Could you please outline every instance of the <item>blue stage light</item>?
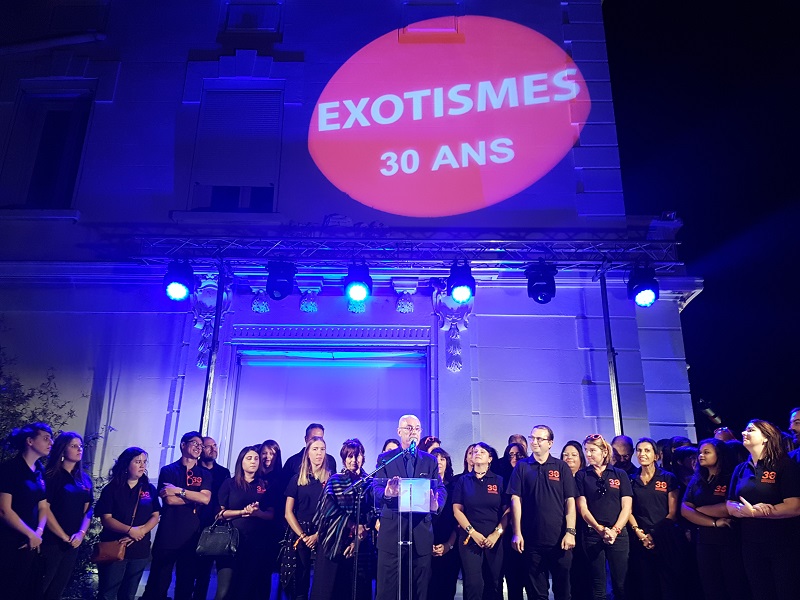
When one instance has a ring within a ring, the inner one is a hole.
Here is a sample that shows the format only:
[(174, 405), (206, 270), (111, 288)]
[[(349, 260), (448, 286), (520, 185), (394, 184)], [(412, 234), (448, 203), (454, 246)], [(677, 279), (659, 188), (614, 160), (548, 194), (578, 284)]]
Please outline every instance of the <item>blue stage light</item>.
[(192, 267), (188, 263), (180, 262), (171, 262), (168, 266), (167, 272), (164, 279), (164, 287), (167, 297), (174, 301), (184, 301), (194, 292), (194, 275)]
[(467, 303), (472, 299), (475, 293), (475, 280), (472, 276), (470, 266), (465, 259), (461, 265), (457, 259), (452, 265), (450, 275), (447, 281), (447, 288), (448, 294), (455, 303), (462, 304)]
[(659, 297), (659, 286), (657, 281), (654, 276), (654, 269), (647, 267), (635, 267), (630, 276), (627, 287), (628, 291), (628, 297), (634, 301), (637, 306), (644, 307), (650, 307)]
[(344, 281), (345, 293), (350, 300), (357, 302), (362, 302), (371, 294), (372, 288), (372, 280), (369, 275), (369, 271), (367, 265), (351, 265), (348, 269), (348, 274)]

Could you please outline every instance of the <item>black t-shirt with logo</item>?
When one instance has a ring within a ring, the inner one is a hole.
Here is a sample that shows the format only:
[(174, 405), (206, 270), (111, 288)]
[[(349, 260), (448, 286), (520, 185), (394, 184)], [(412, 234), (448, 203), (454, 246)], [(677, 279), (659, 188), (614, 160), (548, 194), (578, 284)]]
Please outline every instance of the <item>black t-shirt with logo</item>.
[(201, 524), (202, 528), (209, 525), (215, 521), (214, 520), (220, 509), (220, 504), (218, 500), (218, 495), (223, 482), (231, 478), (231, 472), (225, 467), (220, 465), (215, 462), (212, 469), (206, 469), (211, 475), (211, 502), (207, 505), (202, 505), (198, 508)]
[[(170, 505), (164, 502), (161, 519), (154, 544), (155, 549), (177, 549), (192, 541), (195, 536), (199, 535), (200, 527), (200, 505), (190, 501), (183, 505)], [(159, 475), (158, 486), (159, 491), (168, 483), (188, 491), (199, 492), (205, 490), (211, 491), (212, 481), (212, 476), (210, 472), (198, 464), (189, 469), (179, 460), (162, 468)]]
[[(5, 493), (11, 495), (11, 508), (25, 524), (33, 530), (37, 529), (39, 521), (38, 503), (46, 498), (43, 475), (37, 464), (33, 470), (26, 463), (21, 454), (0, 465), (0, 493)], [(17, 548), (28, 542), (27, 537), (6, 525), (0, 521), (0, 544)]]
[[(488, 536), (498, 525), (504, 509), (508, 504), (507, 496), (504, 492), (503, 478), (489, 470), (481, 479), (473, 472), (465, 474), (456, 481), (453, 487), (453, 504), (459, 504), (463, 506), (463, 511), (471, 526), (484, 536)], [(459, 541), (463, 542), (467, 535), (464, 530), (459, 529)]]
[[(73, 475), (62, 468), (58, 468), (54, 474), (46, 476), (46, 493), (50, 508), (58, 523), (67, 535), (73, 535), (79, 531), (85, 515), (84, 509), (87, 503), (91, 506), (93, 499), (91, 479), (83, 473), (78, 473), (79, 483)], [(51, 541), (57, 539), (55, 535), (47, 529), (45, 534)]]
[(654, 475), (646, 485), (641, 481), (641, 470), (637, 472), (631, 479), (631, 483), (633, 499), (632, 513), (639, 527), (651, 534), (656, 526), (663, 521), (669, 513), (669, 492), (679, 489), (679, 482), (673, 474), (657, 466)]
[[(718, 504), (726, 502), (728, 493), (729, 477), (723, 474), (707, 480), (697, 473), (689, 482), (682, 502), (690, 503), (696, 508)], [(736, 519), (732, 519), (732, 527), (697, 526), (697, 543), (718, 545), (738, 543), (738, 523)]]
[[(618, 520), (621, 510), (621, 498), (632, 496), (630, 478), (626, 472), (608, 464), (600, 476), (593, 466), (588, 466), (578, 471), (575, 476), (575, 481), (578, 495), (585, 498), (588, 509), (599, 524), (605, 527), (613, 527)], [(622, 529), (620, 535), (626, 535), (626, 530)]]
[[(236, 485), (235, 480), (231, 478), (223, 482), (219, 495), (219, 504), (227, 510), (241, 510), (254, 502), (264, 503), (261, 509), (268, 509), (270, 502), (267, 498), (267, 484), (262, 480), (258, 479), (246, 484), (244, 489)], [(251, 516), (231, 519), (232, 524), (246, 536), (258, 535), (266, 531), (268, 521), (257, 517)]]
[(519, 461), (513, 470), (507, 490), (507, 494), (519, 496), (521, 504), (521, 523), (522, 533), (526, 546), (554, 546), (560, 544), (565, 532), (566, 499), (577, 497), (574, 478), (569, 467), (561, 460), (549, 455), (542, 465), (532, 457)]
[[(767, 467), (762, 459), (755, 466), (750, 458), (735, 468), (728, 490), (728, 499), (738, 503), (741, 496), (752, 505), (759, 503), (780, 504), (785, 498), (800, 497), (800, 464), (786, 457), (773, 467)], [(778, 543), (787, 542), (800, 531), (800, 517), (787, 519), (741, 518), (743, 540), (756, 541), (766, 543)], [(789, 542), (797, 544), (796, 540)]]
[[(95, 515), (100, 517), (107, 514), (111, 515), (114, 519), (127, 526), (140, 526), (145, 524), (151, 517), (153, 513), (161, 511), (160, 499), (154, 486), (149, 483), (139, 483), (132, 488), (125, 482), (121, 484), (112, 481), (104, 487), (95, 507)], [(128, 546), (126, 550), (126, 558), (133, 559), (149, 558), (150, 554), (150, 545), (151, 533), (147, 532), (143, 539)], [(126, 537), (125, 533), (118, 532), (103, 528), (99, 536), (100, 541), (113, 541)]]

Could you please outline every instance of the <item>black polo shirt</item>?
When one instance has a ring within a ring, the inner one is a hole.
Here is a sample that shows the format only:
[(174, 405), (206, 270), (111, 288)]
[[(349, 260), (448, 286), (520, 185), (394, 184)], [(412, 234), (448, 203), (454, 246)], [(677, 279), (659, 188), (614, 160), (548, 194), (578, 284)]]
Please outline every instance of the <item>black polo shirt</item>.
[(507, 490), (507, 494), (519, 496), (521, 501), (521, 526), (526, 545), (543, 546), (559, 545), (565, 533), (566, 498), (575, 498), (577, 494), (574, 478), (569, 467), (561, 460), (549, 455), (542, 465), (532, 456), (518, 462), (513, 471)]
[[(608, 527), (613, 527), (618, 520), (621, 510), (621, 498), (633, 496), (629, 476), (625, 471), (607, 464), (602, 474), (598, 475), (594, 467), (590, 466), (578, 470), (575, 476), (575, 481), (578, 495), (585, 498), (588, 509), (599, 524)], [(620, 535), (626, 535), (626, 529), (622, 528)]]
[[(682, 501), (688, 503), (697, 508), (724, 503), (727, 499), (730, 479), (723, 475), (717, 476), (708, 481), (699, 474), (695, 474), (688, 484)], [(732, 527), (696, 526), (697, 532), (697, 543), (712, 544), (716, 545), (737, 543), (738, 537)], [(738, 529), (737, 519), (732, 519), (732, 526)]]
[[(751, 458), (735, 468), (728, 491), (728, 500), (739, 502), (740, 495), (753, 505), (758, 503), (779, 504), (786, 498), (800, 497), (800, 465), (787, 457), (782, 460), (773, 468), (767, 468), (761, 459), (754, 465)], [(777, 542), (786, 540), (788, 535), (795, 535), (800, 527), (800, 516), (789, 519), (741, 518), (743, 541)], [(795, 539), (792, 543), (797, 543)]]
[[(125, 482), (120, 485), (112, 481), (102, 489), (100, 496), (95, 507), (95, 515), (100, 516), (108, 514), (121, 523), (128, 525), (139, 526), (143, 525), (151, 518), (153, 513), (161, 511), (161, 504), (155, 487), (151, 484), (137, 484), (132, 488)], [(143, 539), (128, 546), (126, 550), (126, 558), (135, 559), (148, 558), (150, 554), (150, 545), (151, 533), (147, 532)], [(113, 541), (126, 537), (126, 533), (120, 533), (103, 528), (99, 537), (100, 541)], [(138, 507), (134, 516), (134, 510), (138, 501)]]
[[(92, 484), (91, 479), (83, 473), (78, 474), (83, 485), (80, 485), (72, 475), (62, 468), (58, 468), (54, 474), (45, 477), (47, 499), (52, 513), (58, 523), (67, 535), (72, 535), (78, 532), (83, 521), (85, 513), (84, 508), (87, 503), (91, 506), (93, 501)], [(45, 533), (49, 538), (55, 539), (55, 535), (47, 529)]]
[[(267, 484), (262, 480), (255, 480), (250, 483), (245, 483), (245, 489), (238, 487), (232, 477), (223, 483), (219, 493), (219, 504), (229, 510), (241, 510), (254, 502), (263, 502), (267, 494)], [(232, 524), (245, 535), (258, 535), (266, 530), (267, 522), (263, 519), (251, 516), (249, 517), (239, 517), (232, 520)], [(267, 501), (260, 508), (265, 509), (269, 508)]]
[[(459, 504), (463, 506), (463, 511), (472, 527), (484, 536), (488, 536), (497, 526), (505, 508), (508, 504), (507, 496), (504, 492), (503, 478), (498, 474), (488, 471), (482, 478), (478, 478), (474, 472), (469, 473), (458, 479), (453, 486), (453, 504)], [(466, 531), (459, 529), (459, 540), (462, 541), (467, 536)]]
[[(0, 464), (0, 493), (5, 493), (11, 495), (11, 508), (27, 526), (34, 530), (38, 527), (39, 516), (38, 506), (41, 501), (46, 499), (45, 484), (42, 473), (37, 464), (33, 471), (27, 464), (20, 453), (13, 458)], [(28, 542), (27, 537), (8, 527), (0, 521), (0, 544), (17, 548)]]
[(211, 475), (211, 502), (207, 505), (200, 505), (199, 510), (201, 525), (203, 527), (210, 525), (214, 520), (220, 509), (220, 504), (218, 500), (218, 495), (223, 482), (231, 478), (231, 473), (227, 468), (214, 462), (213, 468), (207, 470)]
[(669, 492), (679, 489), (679, 482), (673, 474), (657, 466), (654, 475), (646, 485), (642, 482), (639, 469), (631, 479), (633, 502), (632, 513), (636, 520), (638, 526), (648, 533), (652, 532), (656, 525), (662, 522), (669, 513)]
[(310, 523), (314, 516), (319, 499), (323, 492), (325, 486), (315, 478), (309, 475), (309, 483), (306, 485), (299, 485), (298, 482), (299, 475), (294, 475), (290, 480), (285, 490), (285, 496), (294, 498), (294, 513), (298, 522), (305, 522)]
[[(181, 548), (199, 534), (200, 522), (199, 505), (190, 501), (183, 505), (171, 505), (164, 503), (160, 522), (154, 545), (157, 549), (176, 549)], [(162, 468), (159, 475), (158, 490), (162, 489), (166, 483), (191, 491), (198, 492), (205, 490), (211, 490), (212, 480), (211, 473), (198, 463), (191, 469), (187, 469), (179, 460)]]

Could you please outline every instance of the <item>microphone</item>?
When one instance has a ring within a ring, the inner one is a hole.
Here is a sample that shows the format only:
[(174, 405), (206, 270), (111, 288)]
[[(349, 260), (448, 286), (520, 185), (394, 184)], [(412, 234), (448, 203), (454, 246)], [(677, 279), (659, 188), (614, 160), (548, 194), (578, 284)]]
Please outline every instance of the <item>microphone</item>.
[(410, 445), (408, 449), (408, 453), (412, 456), (416, 455), (417, 446), (416, 441), (412, 439), (410, 443)]

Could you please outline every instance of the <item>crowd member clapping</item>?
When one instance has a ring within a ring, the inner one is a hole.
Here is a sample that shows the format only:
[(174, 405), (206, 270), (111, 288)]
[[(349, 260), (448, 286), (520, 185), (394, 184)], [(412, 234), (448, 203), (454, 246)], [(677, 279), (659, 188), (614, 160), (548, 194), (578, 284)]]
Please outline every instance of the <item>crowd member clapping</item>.
[(500, 539), (507, 527), (508, 517), (508, 501), (504, 492), (504, 480), (489, 469), (492, 458), (491, 447), (482, 441), (473, 445), (473, 470), (456, 481), (453, 491), (453, 507), (455, 518), (459, 525), (458, 545), (464, 581), (464, 600), (473, 600), (501, 596), (500, 579), (503, 561), (503, 546)]
[(270, 507), (263, 508), (259, 505), (266, 495), (267, 485), (265, 481), (257, 477), (260, 459), (258, 446), (248, 446), (241, 450), (235, 463), (234, 476), (224, 481), (219, 491), (220, 519), (230, 521), (239, 533), (239, 544), (235, 556), (225, 561), (218, 561), (216, 600), (238, 599), (242, 598), (268, 600), (269, 590), (261, 577), (265, 556), (265, 546), (262, 539), (267, 529), (266, 522), (274, 519), (274, 510)]
[(606, 563), (609, 570), (615, 600), (624, 600), (626, 593), (625, 587), (628, 569), (629, 541), (626, 525), (630, 515), (632, 503), (632, 492), (629, 477), (625, 471), (610, 464), (612, 448), (600, 434), (594, 434), (585, 438), (584, 445), (588, 466), (578, 471), (575, 478), (579, 496), (577, 502), (580, 515), (588, 527), (583, 536), (583, 548), (590, 567), (593, 599), (598, 600), (606, 599)]
[(727, 491), (731, 476), (732, 468), (725, 442), (715, 439), (706, 439), (700, 443), (696, 472), (688, 485), (681, 507), (681, 515), (696, 527), (695, 544), (696, 561), (702, 589), (706, 600), (748, 600), (750, 596), (744, 572), (740, 548), (741, 541), (738, 527), (732, 528), (726, 505)]
[(37, 462), (49, 455), (52, 445), (52, 430), (45, 423), (34, 423), (13, 431), (11, 438), (12, 445), (17, 452), (16, 456), (0, 465), (0, 563), (5, 573), (13, 576), (3, 578), (4, 593), (10, 598), (31, 598), (40, 586), (35, 576), (48, 511), (43, 476)]
[(109, 483), (104, 487), (95, 508), (95, 514), (99, 515), (103, 526), (99, 537), (100, 541), (116, 541), (127, 545), (124, 560), (99, 565), (99, 599), (104, 600), (134, 600), (143, 573), (150, 559), (150, 532), (158, 524), (161, 507), (157, 491), (149, 481), (147, 474), (148, 455), (142, 448), (130, 447), (121, 453), (111, 470)]
[(93, 497), (91, 478), (82, 470), (83, 440), (79, 434), (72, 432), (63, 432), (56, 438), (49, 456), (45, 473), (45, 481), (49, 510), (41, 551), (45, 566), (41, 597), (45, 600), (58, 600), (69, 582), (78, 554), (78, 549), (85, 537), (91, 522)]
[(754, 598), (758, 600), (787, 600), (798, 597), (794, 570), (800, 562), (800, 548), (796, 542), (800, 531), (800, 475), (797, 464), (787, 457), (779, 428), (766, 421), (755, 419), (748, 423), (743, 433), (743, 442), (750, 455), (750, 459), (735, 468), (728, 492), (727, 510), (731, 516), (741, 520), (742, 540), (741, 548), (747, 577)]
[(460, 568), (460, 562), (456, 545), (456, 524), (452, 504), (452, 497), (454, 477), (451, 456), (442, 447), (432, 449), (431, 453), (437, 460), (438, 472), (447, 492), (447, 498), (444, 506), (439, 514), (432, 514), (434, 542), (431, 563), (431, 576), (428, 589), (428, 598), (439, 600), (453, 600), (457, 590), (458, 573)]

